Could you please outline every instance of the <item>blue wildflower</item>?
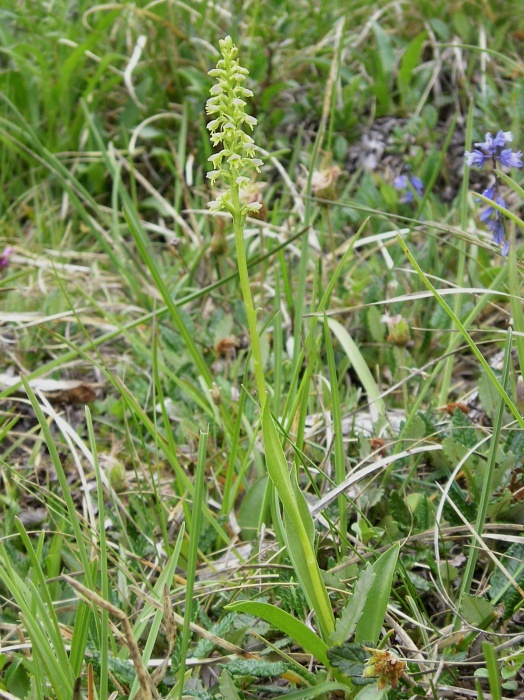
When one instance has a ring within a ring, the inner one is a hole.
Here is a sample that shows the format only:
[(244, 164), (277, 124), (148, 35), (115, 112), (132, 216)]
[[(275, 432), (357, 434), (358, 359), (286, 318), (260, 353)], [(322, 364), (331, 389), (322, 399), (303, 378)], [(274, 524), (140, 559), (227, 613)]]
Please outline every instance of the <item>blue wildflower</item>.
[[(500, 217), (500, 211), (493, 207), (489, 206), (480, 214), (480, 220), (485, 223), (489, 220), (499, 215)], [(483, 195), (486, 197), (493, 200), (500, 206), (507, 209), (505, 201), (502, 197), (498, 195), (494, 197), (492, 192), (494, 188), (493, 187), (486, 189)]]
[(505, 145), (513, 140), (513, 135), (510, 131), (505, 132), (499, 129), (495, 137), (489, 132), (485, 134), (485, 142), (475, 142), (475, 149), (472, 151), (465, 151), (465, 161), (468, 166), (482, 168), (486, 160), (490, 160), (495, 168), (498, 160), (505, 167), (522, 167), (522, 151), (514, 152), (509, 148), (504, 148)]
[(501, 164), (506, 167), (513, 167), (518, 168), (522, 167), (522, 151), (514, 152), (509, 148), (501, 151), (499, 155), (499, 159)]
[(503, 222), (499, 212), (498, 215), (493, 218), (489, 220), (487, 225), (489, 229), (493, 235), (494, 242), (498, 245), (502, 245), (505, 241), (505, 231)]
[(471, 166), (482, 168), (487, 157), (484, 153), (476, 149), (472, 152), (466, 151), (465, 156), (466, 163), (469, 167), (473, 167)]
[[(504, 146), (513, 140), (513, 134), (508, 131), (499, 130), (494, 137), (490, 132), (485, 134), (485, 142), (476, 142), (474, 151), (466, 151), (464, 155), (467, 166), (482, 168), (486, 161), (490, 161), (494, 169), (498, 165), (509, 168), (522, 168), (522, 152), (513, 150)], [(502, 256), (507, 255), (509, 248), (509, 242), (506, 237), (503, 214), (492, 206), (488, 206), (480, 213), (480, 221), (484, 223), (493, 235), (493, 239), (496, 244), (502, 246)], [(507, 209), (506, 201), (499, 195), (500, 181), (495, 173), (495, 182), (482, 193), (484, 197), (494, 202), (500, 207)]]
[(419, 197), (422, 197), (424, 188), (423, 182), (416, 175), (410, 175), (409, 178), (405, 175), (399, 175), (393, 179), (393, 187), (404, 194), (401, 200), (404, 203), (409, 203), (414, 200), (413, 189)]

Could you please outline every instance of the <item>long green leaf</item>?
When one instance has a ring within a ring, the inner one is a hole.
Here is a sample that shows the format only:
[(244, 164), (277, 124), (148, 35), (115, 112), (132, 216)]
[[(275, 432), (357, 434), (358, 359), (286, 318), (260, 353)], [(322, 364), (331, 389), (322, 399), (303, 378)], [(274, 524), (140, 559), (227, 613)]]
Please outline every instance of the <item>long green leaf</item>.
[(294, 567), (307, 599), (314, 611), (323, 636), (327, 638), (334, 627), (334, 619), (328, 595), (320, 571), (313, 548), (312, 535), (314, 528), (312, 517), (298, 488), (294, 489), (289, 475), (287, 463), (269, 407), (269, 402), (265, 401), (262, 419), (262, 427), (268, 473), (274, 484), (283, 507), (285, 526), (285, 537)]
[(328, 648), (327, 644), (302, 622), (285, 611), (273, 605), (261, 602), (239, 601), (226, 606), (226, 609), (237, 612), (241, 612), (258, 617), (268, 622), (291, 638), (308, 653), (325, 665), (330, 666), (326, 654)]
[(372, 566), (368, 563), (360, 575), (355, 585), (353, 594), (344, 608), (339, 619), (336, 622), (335, 630), (330, 636), (330, 641), (334, 644), (340, 644), (348, 640), (355, 630), (358, 623), (362, 616), (368, 597), (372, 591), (373, 584), (376, 579), (376, 574)]
[(368, 642), (374, 645), (378, 642), (383, 624), (391, 591), (393, 577), (399, 553), (399, 545), (395, 544), (378, 558), (373, 565), (373, 571), (375, 579), (368, 594), (362, 615), (356, 627), (355, 640), (358, 643)]

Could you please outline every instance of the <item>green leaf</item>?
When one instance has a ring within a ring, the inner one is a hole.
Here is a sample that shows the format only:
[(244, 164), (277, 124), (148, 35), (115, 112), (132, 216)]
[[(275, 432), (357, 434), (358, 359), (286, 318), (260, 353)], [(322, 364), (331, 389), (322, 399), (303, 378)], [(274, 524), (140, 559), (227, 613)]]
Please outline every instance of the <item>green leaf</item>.
[(466, 621), (470, 624), (481, 629), (486, 629), (490, 622), (494, 620), (497, 616), (494, 605), (484, 598), (466, 594), (463, 598), (461, 611)]
[(344, 608), (340, 617), (336, 622), (335, 631), (330, 634), (330, 641), (334, 644), (340, 644), (346, 641), (353, 633), (362, 615), (367, 598), (376, 577), (373, 567), (368, 563), (360, 575), (355, 585), (353, 594)]
[(307, 700), (310, 698), (318, 698), (326, 696), (330, 693), (337, 691), (347, 692), (348, 686), (338, 682), (326, 682), (307, 688), (302, 688), (298, 691), (285, 694), (285, 700)]
[[(524, 585), (524, 544), (520, 543), (513, 543), (501, 558), (501, 562), (509, 574), (522, 586)], [(504, 601), (507, 595), (513, 591), (513, 586), (502, 571), (497, 566), (494, 570), (491, 576), (489, 594), (491, 599), (496, 603), (502, 600)]]
[(328, 659), (326, 653), (328, 648), (327, 644), (302, 622), (288, 613), (273, 605), (261, 602), (245, 601), (239, 601), (226, 606), (226, 610), (238, 611), (246, 613), (260, 618), (267, 621), (292, 639), (306, 652), (310, 654), (326, 666), (328, 665)]
[(347, 643), (331, 648), (326, 652), (331, 665), (344, 675), (351, 678), (352, 682), (356, 685), (365, 685), (369, 683), (374, 683), (374, 679), (367, 679), (363, 677), (363, 673), (365, 665), (368, 659), (368, 655), (360, 644), (350, 643), (352, 644)]
[(499, 394), (495, 386), (488, 376), (483, 370), (481, 373), (478, 382), (479, 399), (483, 409), (491, 421), (494, 417), (499, 405), (500, 399)]
[(290, 477), (287, 463), (269, 406), (269, 401), (265, 401), (262, 418), (262, 427), (268, 473), (273, 482), (283, 508), (284, 537), (287, 549), (305, 596), (314, 612), (322, 634), (325, 639), (334, 628), (334, 619), (330, 601), (321, 574), (313, 547), (314, 526), (312, 517), (304, 497), (294, 479)]
[(468, 416), (458, 409), (456, 409), (451, 416), (451, 420), (453, 427), (453, 439), (457, 442), (469, 449), (474, 447), (478, 444), (478, 439), (472, 423)]
[(355, 639), (359, 643), (369, 642), (373, 647), (378, 641), (384, 620), (391, 591), (394, 573), (399, 553), (399, 544), (395, 545), (381, 555), (373, 565), (373, 571), (376, 577), (367, 598), (363, 613), (356, 628)]
[(265, 497), (267, 488), (268, 476), (264, 475), (250, 486), (247, 490), (244, 496), (237, 515), (237, 520), (238, 524), (241, 529), (242, 540), (254, 540), (258, 535), (258, 530), (261, 519), (262, 511), (265, 505)]
[[(422, 47), (427, 36), (427, 32), (422, 32), (415, 37), (410, 43), (406, 49), (401, 59), (397, 79), (399, 91), (401, 95), (404, 104), (408, 103), (408, 87), (412, 81), (414, 69), (419, 65)], [(418, 99), (418, 95), (414, 96)]]
[(239, 693), (237, 688), (231, 676), (226, 669), (223, 669), (219, 679), (219, 688), (224, 700), (242, 700), (244, 697), (244, 695)]
[(384, 699), (388, 697), (388, 688), (385, 688), (379, 691), (375, 685), (368, 685), (361, 690), (356, 696), (355, 700), (380, 700)]
[(289, 664), (282, 662), (272, 662), (260, 659), (235, 659), (227, 664), (227, 670), (234, 676), (252, 676), (258, 678), (274, 678), (283, 675), (289, 668)]
[(482, 644), (482, 649), (486, 663), (486, 667), (488, 671), (488, 678), (492, 700), (502, 700), (502, 695), (501, 682), (497, 657), (497, 654), (494, 647), (490, 642), (484, 641)]
[(405, 441), (410, 442), (416, 442), (420, 440), (426, 436), (427, 430), (426, 423), (424, 419), (421, 415), (417, 414), (413, 418), (409, 423), (409, 424), (402, 432), (402, 436)]
[[(456, 441), (451, 437), (445, 437), (442, 443), (443, 452), (447, 460), (450, 467), (454, 468), (458, 462), (463, 460), (465, 456), (471, 449)], [(464, 462), (466, 468), (471, 471), (475, 470), (478, 462), (477, 458), (474, 454), (470, 454)]]
[(409, 527), (412, 525), (412, 516), (409, 508), (404, 499), (398, 491), (394, 490), (390, 494), (388, 502), (389, 504), (389, 512), (398, 525)]

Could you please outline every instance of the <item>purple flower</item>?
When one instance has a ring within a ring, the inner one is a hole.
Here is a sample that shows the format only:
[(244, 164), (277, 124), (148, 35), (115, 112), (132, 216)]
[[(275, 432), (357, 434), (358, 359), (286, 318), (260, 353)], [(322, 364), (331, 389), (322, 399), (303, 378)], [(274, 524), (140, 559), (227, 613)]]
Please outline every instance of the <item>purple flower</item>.
[[(513, 141), (513, 134), (509, 131), (499, 130), (494, 137), (490, 132), (486, 133), (484, 142), (475, 142), (475, 148), (472, 152), (468, 151), (464, 153), (466, 165), (482, 168), (488, 159), (495, 169), (498, 165), (508, 168), (514, 167), (519, 168), (523, 166), (522, 151), (514, 151), (510, 148), (505, 148), (506, 144)], [(502, 256), (507, 255), (509, 248), (509, 242), (506, 238), (503, 213), (493, 206), (488, 206), (480, 213), (480, 221), (484, 223), (491, 232), (495, 243), (502, 246)], [(500, 207), (507, 209), (506, 201), (499, 195), (500, 181), (495, 171), (495, 182), (482, 193), (484, 197), (493, 201)]]
[(395, 177), (393, 181), (393, 186), (398, 190), (406, 189), (407, 187), (407, 177), (404, 175), (400, 175), (396, 177)]
[(487, 156), (482, 152), (476, 149), (472, 152), (466, 151), (464, 155), (466, 163), (469, 167), (473, 167), (471, 166), (482, 168)]
[[(509, 249), (509, 243), (506, 239), (502, 213), (497, 209), (491, 206), (487, 206), (481, 213), (479, 218), (481, 222), (485, 223), (487, 227), (493, 235), (494, 242), (498, 245), (502, 245), (502, 255), (506, 256)], [(497, 189), (498, 185), (492, 185), (483, 192), (483, 196), (494, 201), (501, 207), (508, 209), (505, 200), (498, 194)]]
[(504, 225), (502, 221), (502, 217), (499, 215), (489, 221), (487, 225), (489, 229), (493, 235), (494, 242), (498, 245), (502, 245), (505, 240), (505, 232)]
[(474, 151), (466, 151), (464, 155), (466, 164), (470, 167), (475, 167), (482, 168), (487, 160), (491, 160), (494, 166), (498, 160), (503, 167), (522, 167), (522, 151), (514, 152), (509, 148), (504, 148), (505, 145), (513, 140), (513, 134), (508, 131), (506, 132), (499, 130), (494, 138), (490, 132), (486, 133), (484, 142), (476, 142)]
[(481, 149), (489, 155), (493, 153), (494, 146), (492, 134), (488, 131), (485, 136), (485, 142), (475, 142), (475, 146)]
[(420, 198), (423, 194), (424, 184), (416, 175), (410, 175), (409, 178), (405, 175), (399, 175), (393, 179), (393, 186), (399, 191), (403, 192), (403, 196), (401, 200), (404, 203), (411, 203), (414, 199), (412, 188)]
[(9, 258), (13, 252), (13, 248), (9, 246), (5, 248), (3, 252), (0, 256), (0, 268), (5, 268), (9, 266)]
[(514, 167), (518, 168), (522, 167), (522, 151), (514, 152), (509, 148), (501, 151), (499, 155), (499, 159), (501, 164), (506, 167)]
[[(480, 216), (480, 221), (485, 222), (493, 216), (498, 214), (500, 217), (500, 212), (493, 207), (489, 206), (484, 210)], [(505, 201), (501, 196), (497, 195), (494, 200), (497, 204), (507, 210), (507, 207)], [(483, 195), (488, 197), (493, 200), (493, 196), (489, 196), (485, 194)], [(492, 187), (487, 189), (493, 189)]]
[(418, 177), (413, 175), (410, 179), (412, 185), (415, 190), (420, 197), (423, 195), (423, 191), (424, 187), (423, 183)]

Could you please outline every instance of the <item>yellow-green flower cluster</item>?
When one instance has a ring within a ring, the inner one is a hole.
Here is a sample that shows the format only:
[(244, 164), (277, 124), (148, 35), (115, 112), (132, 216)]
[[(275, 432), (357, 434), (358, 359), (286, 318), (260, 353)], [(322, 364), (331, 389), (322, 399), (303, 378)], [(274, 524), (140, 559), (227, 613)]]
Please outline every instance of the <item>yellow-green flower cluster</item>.
[(248, 74), (248, 70), (241, 66), (236, 58), (238, 51), (231, 38), (228, 36), (220, 42), (222, 57), (217, 63), (217, 67), (209, 71), (209, 75), (218, 79), (210, 90), (211, 96), (207, 102), (206, 110), (209, 115), (217, 115), (206, 125), (210, 132), (212, 145), (221, 149), (210, 157), (213, 168), (207, 175), (212, 184), (219, 179), (225, 182), (227, 189), (208, 205), (212, 211), (228, 210), (232, 215), (239, 213), (244, 216), (259, 209), (261, 205), (255, 202), (241, 205), (241, 212), (236, 212), (231, 196), (231, 188), (237, 189), (249, 183), (251, 179), (245, 174), (254, 168), (257, 172), (263, 163), (261, 159), (255, 157), (254, 141), (244, 130), (244, 124), (252, 130), (257, 123), (256, 119), (245, 112), (246, 102), (244, 98), (253, 96), (253, 92), (242, 85)]

